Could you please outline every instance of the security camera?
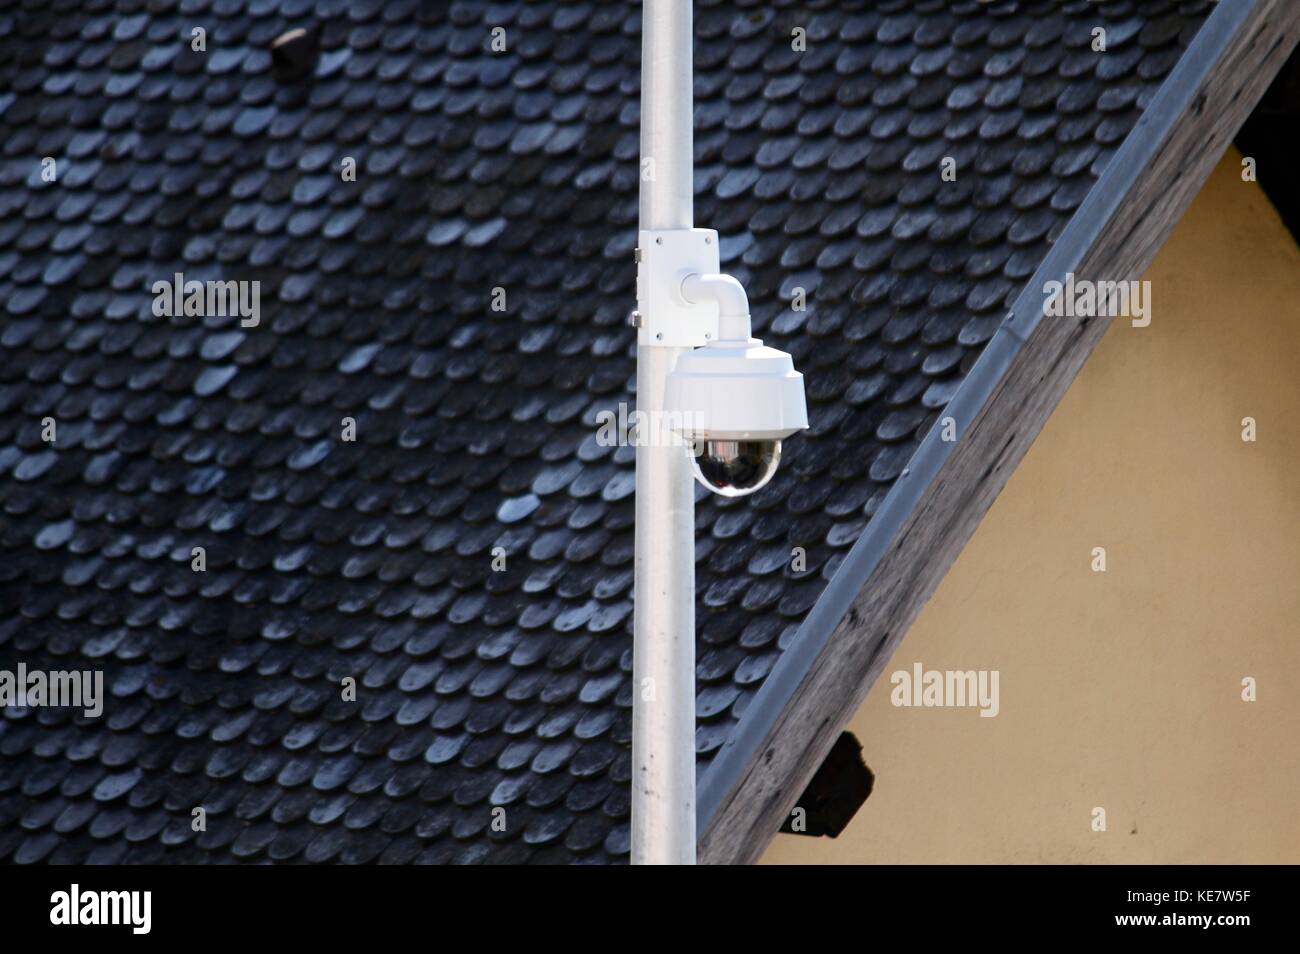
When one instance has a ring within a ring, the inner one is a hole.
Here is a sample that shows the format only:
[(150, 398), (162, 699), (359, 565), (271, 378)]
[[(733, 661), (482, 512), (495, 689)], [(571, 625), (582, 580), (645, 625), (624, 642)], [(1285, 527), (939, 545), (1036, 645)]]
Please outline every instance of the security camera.
[(682, 282), (682, 296), (686, 301), (712, 300), (719, 302), (719, 339), (679, 356), (667, 380), (664, 408), (672, 429), (689, 442), (695, 477), (712, 491), (727, 497), (743, 496), (759, 490), (772, 479), (781, 458), (781, 440), (808, 426), (802, 373), (796, 372), (790, 355), (751, 337), (747, 297), (736, 279), (723, 275), (690, 275)]
[(717, 494), (730, 497), (747, 495), (766, 485), (775, 474), (781, 455), (781, 440), (751, 440), (697, 439), (692, 442), (693, 471), (697, 480)]

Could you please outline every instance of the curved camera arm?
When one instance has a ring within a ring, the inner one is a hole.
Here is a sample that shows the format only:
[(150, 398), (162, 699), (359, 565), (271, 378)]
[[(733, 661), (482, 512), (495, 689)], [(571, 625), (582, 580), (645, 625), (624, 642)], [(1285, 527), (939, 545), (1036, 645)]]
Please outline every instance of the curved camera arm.
[(750, 312), (746, 293), (742, 284), (732, 276), (724, 274), (691, 274), (682, 280), (681, 294), (688, 303), (699, 304), (711, 301), (719, 306), (719, 341), (748, 341), (751, 336)]

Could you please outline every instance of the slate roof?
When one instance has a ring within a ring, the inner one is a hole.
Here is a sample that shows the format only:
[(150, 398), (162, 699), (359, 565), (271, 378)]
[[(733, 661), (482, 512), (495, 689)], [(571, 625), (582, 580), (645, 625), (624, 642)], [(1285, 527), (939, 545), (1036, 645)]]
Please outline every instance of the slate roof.
[[(111, 693), (101, 720), (62, 709), (4, 709), (0, 718), (0, 861), (611, 862), (628, 856), (633, 452), (596, 443), (596, 413), (632, 401), (640, 17), (633, 3), (500, 3), (44, 0), (0, 11), (0, 668), (103, 669)], [(724, 267), (747, 285), (757, 335), (792, 353), (807, 382), (811, 430), (791, 441), (774, 483), (749, 499), (698, 496), (698, 757), (702, 774), (1025, 283), (1213, 6), (1208, 0), (916, 0), (732, 3), (696, 3), (696, 224), (720, 230)], [(150, 285), (180, 271), (189, 279), (260, 280), (262, 320), (154, 318)], [(301, 76), (272, 62), (271, 42), (295, 26), (315, 30), (319, 51)], [(207, 29), (207, 53), (190, 51), (191, 27)], [(191, 571), (191, 547), (206, 547), (208, 572)], [(508, 53), (488, 50), (494, 26), (505, 27)], [(791, 50), (791, 27), (807, 28), (807, 53)], [(57, 158), (58, 181), (41, 182), (43, 156)], [(1090, 49), (1096, 25), (1106, 26), (1108, 53)], [(343, 156), (357, 159), (357, 182), (339, 177)], [(358, 702), (340, 699), (345, 676), (358, 680)], [(191, 831), (193, 807), (207, 809), (207, 832)], [(356, 419), (357, 441), (340, 440), (341, 418)], [(45, 416), (57, 418), (57, 443), (40, 438)], [(790, 569), (792, 547), (805, 548), (807, 572)], [(946, 156), (956, 159), (956, 182), (939, 177)], [(491, 310), (493, 288), (506, 289), (506, 311)], [(508, 553), (505, 572), (491, 570), (495, 547)], [(801, 286), (808, 310), (789, 307)]]

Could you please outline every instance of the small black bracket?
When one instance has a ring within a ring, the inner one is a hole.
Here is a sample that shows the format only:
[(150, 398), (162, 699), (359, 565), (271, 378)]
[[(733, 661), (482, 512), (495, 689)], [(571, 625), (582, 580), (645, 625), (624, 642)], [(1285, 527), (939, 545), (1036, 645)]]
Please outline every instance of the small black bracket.
[[(861, 758), (862, 746), (850, 732), (842, 732), (796, 804), (796, 810), (785, 821), (779, 831), (801, 835), (838, 837), (871, 793), (874, 783), (874, 775)], [(799, 808), (804, 812), (802, 819), (798, 819)], [(797, 818), (802, 824), (796, 826)]]

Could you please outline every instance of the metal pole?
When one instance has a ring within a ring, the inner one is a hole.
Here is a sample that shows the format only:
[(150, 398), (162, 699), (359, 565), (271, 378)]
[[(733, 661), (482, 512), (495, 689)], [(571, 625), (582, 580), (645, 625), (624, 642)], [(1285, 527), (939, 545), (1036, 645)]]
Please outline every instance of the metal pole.
[[(632, 864), (694, 864), (696, 843), (695, 760), (694, 486), (689, 460), (682, 447), (663, 446), (661, 427), (649, 428), (650, 443), (639, 442), (636, 447), (632, 824), (631, 855)], [(692, 0), (643, 0), (642, 51), (640, 229), (687, 229), (693, 226)], [(662, 409), (667, 375), (685, 348), (639, 344), (637, 351), (637, 404), (640, 411), (656, 412)], [(645, 301), (637, 304), (645, 316)]]

